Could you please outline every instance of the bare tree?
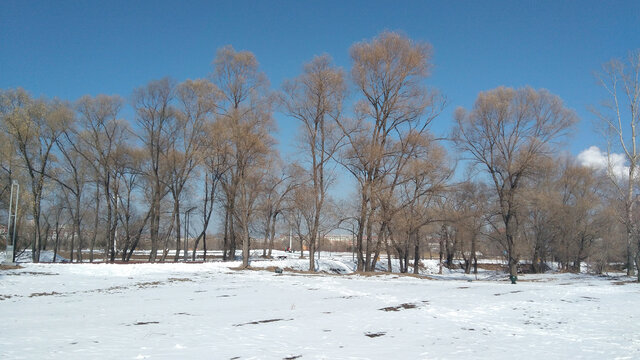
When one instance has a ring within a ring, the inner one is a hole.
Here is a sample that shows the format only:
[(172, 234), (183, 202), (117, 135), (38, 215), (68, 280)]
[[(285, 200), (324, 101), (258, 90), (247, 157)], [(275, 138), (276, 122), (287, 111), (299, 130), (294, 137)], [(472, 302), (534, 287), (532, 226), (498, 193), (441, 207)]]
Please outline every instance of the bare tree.
[(229, 171), (229, 154), (226, 150), (224, 141), (221, 132), (217, 131), (217, 124), (213, 122), (205, 124), (204, 130), (206, 134), (203, 140), (204, 144), (201, 165), (204, 175), (203, 183), (204, 187), (204, 195), (202, 199), (202, 206), (201, 210), (202, 220), (202, 229), (195, 241), (191, 260), (196, 261), (196, 251), (201, 240), (202, 240), (204, 253), (203, 260), (206, 261), (207, 249), (207, 233), (216, 201), (220, 196), (218, 190), (222, 176)]
[(385, 174), (386, 169), (385, 164), (389, 157), (389, 149), (393, 147), (393, 141), (410, 131), (423, 133), (430, 122), (440, 111), (444, 103), (437, 93), (426, 88), (423, 83), (428, 75), (430, 66), (431, 48), (429, 44), (415, 42), (400, 34), (391, 32), (384, 32), (374, 39), (356, 44), (351, 47), (350, 52), (353, 63), (352, 72), (353, 81), (361, 96), (355, 106), (355, 120), (337, 122), (349, 142), (349, 148), (341, 155), (341, 162), (357, 180), (361, 199), (358, 220), (357, 244), (358, 262), (357, 267), (358, 271), (370, 271), (373, 248), (372, 234), (376, 206), (375, 195)]
[(291, 193), (298, 185), (300, 168), (295, 165), (284, 167), (278, 157), (274, 162), (266, 176), (264, 186), (264, 190), (261, 195), (260, 202), (260, 211), (262, 220), (261, 224), (264, 237), (263, 257), (271, 258), (273, 249), (278, 216), (284, 213), (287, 201)]
[[(607, 150), (609, 162), (608, 176), (616, 187), (624, 204), (624, 214), (621, 220), (626, 228), (627, 255), (626, 266), (628, 275), (634, 275), (633, 265), (634, 259), (633, 246), (636, 241), (635, 263), (638, 269), (637, 276), (640, 283), (640, 236), (638, 227), (633, 218), (634, 209), (638, 200), (638, 173), (640, 166), (640, 151), (637, 140), (640, 121), (640, 49), (631, 52), (626, 60), (614, 59), (603, 65), (602, 72), (597, 75), (600, 86), (606, 91), (608, 98), (600, 107), (592, 110), (604, 126), (604, 132), (608, 143)], [(627, 172), (623, 175), (616, 173), (612, 165), (612, 156), (614, 151), (622, 151), (628, 166)]]
[(552, 150), (553, 141), (564, 134), (578, 120), (574, 112), (564, 107), (561, 99), (545, 90), (536, 90), (529, 88), (516, 89), (501, 87), (479, 94), (472, 111), (468, 112), (460, 108), (456, 110), (455, 116), (456, 126), (453, 137), (458, 147), (467, 153), (487, 171), (499, 202), (499, 213), (505, 229), (499, 229), (503, 234), (510, 275), (515, 277), (520, 256), (515, 248), (518, 241), (518, 227), (517, 214), (523, 204), (519, 196), (523, 180), (532, 175), (541, 157), (548, 155)]
[[(243, 266), (247, 267), (249, 263), (250, 235), (249, 227), (255, 208), (260, 183), (265, 173), (265, 169), (274, 141), (270, 134), (273, 125), (272, 110), (273, 99), (268, 90), (268, 82), (263, 73), (259, 71), (258, 63), (254, 55), (247, 51), (236, 51), (229, 45), (218, 50), (214, 62), (213, 81), (219, 89), (222, 98), (220, 114), (217, 121), (217, 131), (221, 132), (225, 143), (224, 147), (230, 159), (230, 169), (220, 178), (226, 200), (225, 209), (225, 244), (229, 244), (229, 255), (225, 246), (223, 258), (234, 258), (236, 246), (236, 234), (242, 239)], [(231, 241), (227, 242), (228, 235)]]
[(309, 163), (309, 176), (311, 180), (313, 196), (313, 210), (312, 219), (309, 225), (309, 271), (315, 271), (315, 257), (321, 213), (324, 207), (328, 189), (331, 182), (331, 176), (328, 164), (341, 145), (343, 136), (336, 125), (341, 121), (343, 102), (346, 92), (346, 88), (343, 72), (333, 66), (329, 56), (325, 55), (320, 57), (316, 57), (304, 66), (302, 75), (295, 79), (284, 83), (283, 107), (289, 116), (301, 122), (302, 141), (306, 159)]
[(145, 176), (141, 170), (142, 164), (146, 158), (145, 149), (131, 146), (121, 146), (114, 158), (117, 165), (114, 174), (114, 182), (119, 185), (113, 189), (113, 196), (118, 199), (118, 207), (117, 218), (119, 222), (121, 231), (119, 231), (117, 251), (121, 250), (121, 261), (129, 261), (139, 243), (141, 237), (150, 217), (151, 208), (141, 213), (138, 208), (141, 202), (138, 196), (141, 192), (141, 179)]
[(174, 97), (174, 86), (171, 80), (165, 78), (151, 82), (144, 87), (136, 89), (133, 94), (133, 104), (136, 114), (136, 122), (141, 132), (138, 137), (146, 149), (148, 159), (145, 171), (150, 188), (148, 189), (150, 193), (149, 203), (150, 209), (150, 231), (151, 249), (149, 261), (155, 262), (160, 241), (160, 233), (161, 203), (168, 192), (169, 173), (166, 162), (162, 161), (164, 156), (169, 150), (174, 139), (174, 130), (173, 123), (175, 119), (175, 110), (172, 104)]
[[(196, 167), (202, 160), (201, 151), (204, 145), (205, 125), (212, 121), (212, 117), (217, 107), (218, 90), (210, 81), (203, 79), (193, 81), (188, 80), (178, 86), (176, 90), (176, 96), (178, 104), (175, 115), (176, 125), (174, 133), (174, 141), (170, 142), (170, 148), (167, 155), (170, 171), (170, 178), (169, 187), (173, 200), (173, 210), (175, 221), (176, 251), (174, 261), (178, 261), (180, 254), (181, 229), (180, 214), (180, 207), (181, 195), (185, 187)], [(185, 234), (185, 238), (189, 235)]]
[(535, 274), (547, 270), (547, 262), (553, 255), (553, 251), (554, 239), (558, 238), (558, 229), (554, 221), (555, 211), (560, 201), (560, 195), (557, 190), (558, 177), (559, 169), (556, 163), (556, 159), (546, 159), (548, 160), (541, 162), (535, 178), (523, 191), (526, 192), (523, 196), (526, 202), (526, 205), (521, 213), (522, 233), (529, 247), (532, 248), (532, 270)]
[(74, 120), (74, 113), (67, 104), (59, 101), (48, 101), (40, 99), (34, 99), (22, 89), (4, 91), (0, 93), (0, 118), (4, 129), (21, 159), (21, 164), (28, 175), (30, 191), (31, 193), (30, 206), (34, 222), (34, 229), (31, 247), (32, 251), (32, 260), (38, 263), (42, 244), (46, 234), (42, 234), (41, 223), (41, 203), (46, 180), (51, 166), (53, 149), (56, 141)]
[(73, 225), (72, 236), (70, 247), (69, 261), (73, 262), (74, 256), (74, 243), (76, 236), (78, 240), (77, 262), (82, 262), (82, 250), (85, 244), (85, 234), (82, 227), (85, 213), (85, 204), (83, 204), (83, 199), (84, 191), (90, 179), (89, 170), (91, 166), (83, 155), (79, 151), (79, 146), (81, 146), (76, 129), (72, 127), (64, 131), (62, 136), (57, 140), (58, 153), (62, 155), (54, 178), (60, 186), (60, 190), (64, 195), (67, 210)]
[(560, 203), (555, 206), (554, 222), (561, 236), (556, 238), (558, 240), (554, 247), (557, 259), (561, 259), (565, 269), (577, 272), (581, 272), (581, 263), (585, 261), (590, 254), (592, 245), (594, 241), (604, 235), (603, 231), (607, 218), (601, 215), (605, 213), (601, 204), (600, 191), (602, 185), (591, 169), (578, 165), (568, 159), (560, 165), (561, 175), (556, 184), (558, 190)]
[[(105, 260), (115, 261), (115, 235), (118, 222), (118, 204), (114, 193), (118, 192), (119, 184), (116, 180), (116, 173), (119, 165), (116, 160), (117, 154), (125, 142), (128, 129), (127, 123), (117, 118), (123, 104), (123, 100), (117, 96), (100, 95), (96, 97), (85, 96), (78, 100), (76, 108), (80, 115), (79, 120), (81, 127), (78, 137), (79, 143), (72, 143), (78, 153), (84, 156), (93, 169), (96, 177), (96, 184), (100, 184), (107, 211), (106, 216), (106, 237)], [(92, 245), (90, 257), (93, 261), (93, 247)]]

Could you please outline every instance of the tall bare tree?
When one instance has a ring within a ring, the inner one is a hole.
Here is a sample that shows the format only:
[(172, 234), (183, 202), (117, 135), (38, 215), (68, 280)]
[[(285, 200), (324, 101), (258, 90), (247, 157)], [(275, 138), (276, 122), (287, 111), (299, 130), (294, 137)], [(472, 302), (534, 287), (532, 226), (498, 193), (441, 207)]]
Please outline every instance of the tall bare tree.
[[(640, 49), (629, 53), (626, 60), (614, 59), (603, 65), (602, 70), (597, 76), (600, 86), (606, 91), (608, 98), (599, 107), (592, 110), (604, 126), (604, 130), (608, 145), (607, 150), (609, 162), (608, 176), (616, 187), (624, 204), (624, 214), (621, 219), (626, 229), (627, 255), (627, 275), (633, 275), (634, 271), (633, 265), (635, 256), (638, 280), (640, 283), (640, 236), (639, 229), (633, 217), (634, 209), (638, 201), (638, 173), (640, 169), (640, 151), (637, 137), (640, 124)], [(612, 154), (616, 151), (622, 151), (629, 168), (624, 175), (616, 173), (612, 165)], [(632, 248), (635, 242), (636, 248), (635, 255)]]
[(461, 108), (457, 109), (455, 115), (456, 126), (454, 130), (453, 138), (460, 149), (471, 155), (472, 159), (482, 166), (488, 174), (499, 201), (499, 213), (505, 229), (499, 229), (502, 233), (508, 260), (509, 272), (511, 276), (517, 276), (517, 266), (520, 256), (516, 248), (518, 241), (518, 226), (517, 215), (522, 205), (520, 194), (524, 179), (532, 175), (541, 157), (547, 156), (553, 149), (554, 141), (563, 135), (577, 120), (575, 113), (565, 107), (561, 99), (545, 90), (536, 90), (529, 88), (516, 89), (501, 87), (479, 94), (472, 110), (468, 112)]
[[(69, 249), (69, 260), (73, 263), (74, 255), (74, 241), (77, 237), (77, 262), (83, 261), (82, 253), (85, 243), (85, 233), (82, 226), (86, 211), (83, 201), (83, 196), (88, 183), (91, 181), (90, 173), (91, 165), (79, 151), (80, 141), (78, 138), (78, 133), (76, 127), (70, 127), (64, 131), (62, 136), (57, 140), (57, 151), (61, 154), (54, 178), (60, 186), (60, 190), (64, 196), (66, 204), (66, 209), (73, 224), (72, 239)], [(58, 215), (56, 221), (60, 220)]]
[(196, 251), (201, 240), (202, 240), (204, 253), (203, 258), (206, 262), (207, 250), (207, 233), (212, 214), (220, 195), (218, 191), (222, 176), (229, 171), (229, 154), (226, 150), (226, 145), (223, 139), (223, 134), (217, 130), (218, 124), (215, 122), (208, 122), (205, 126), (204, 130), (206, 134), (203, 140), (205, 142), (202, 156), (201, 166), (204, 173), (203, 186), (204, 184), (204, 195), (202, 198), (202, 206), (201, 210), (202, 220), (202, 229), (196, 238), (192, 255), (192, 260), (196, 261)]
[[(85, 96), (78, 100), (76, 107), (79, 114), (79, 120), (81, 127), (78, 137), (79, 143), (73, 143), (77, 152), (85, 157), (93, 168), (96, 178), (96, 183), (100, 185), (107, 211), (105, 224), (106, 228), (105, 234), (107, 239), (105, 251), (105, 259), (115, 261), (115, 235), (118, 222), (117, 215), (117, 199), (116, 195), (119, 185), (116, 181), (116, 173), (118, 168), (117, 155), (126, 140), (128, 125), (125, 121), (118, 119), (118, 115), (123, 105), (123, 100), (118, 96), (100, 95), (96, 97)], [(89, 257), (93, 260), (93, 246)]]
[(329, 162), (342, 144), (342, 135), (336, 123), (341, 122), (343, 103), (346, 93), (346, 87), (343, 71), (333, 66), (329, 56), (324, 55), (315, 58), (304, 66), (302, 74), (296, 79), (285, 82), (284, 87), (283, 106), (287, 114), (301, 123), (302, 141), (306, 159), (309, 163), (309, 176), (311, 180), (313, 196), (313, 213), (308, 235), (309, 243), (309, 271), (315, 271), (315, 257), (321, 213), (324, 207), (328, 189), (331, 181)]
[[(176, 90), (176, 96), (178, 105), (176, 109), (176, 128), (174, 134), (174, 140), (167, 155), (167, 162), (169, 163), (171, 179), (169, 187), (173, 200), (173, 210), (175, 221), (176, 251), (174, 261), (178, 261), (180, 254), (181, 230), (180, 213), (181, 196), (185, 187), (196, 167), (202, 160), (201, 151), (204, 147), (205, 125), (211, 121), (217, 106), (218, 90), (211, 82), (205, 79), (188, 80), (178, 86)], [(185, 234), (185, 238), (189, 235)]]
[(46, 179), (50, 176), (49, 172), (51, 167), (52, 155), (56, 141), (74, 120), (73, 111), (68, 104), (57, 100), (49, 101), (42, 99), (34, 99), (23, 89), (0, 91), (0, 120), (5, 131), (21, 159), (21, 164), (28, 176), (31, 196), (30, 207), (34, 222), (34, 228), (31, 247), (32, 251), (32, 259), (35, 263), (39, 261), (42, 242), (46, 237), (41, 228), (41, 205)]
[(236, 236), (239, 235), (242, 241), (243, 266), (247, 267), (249, 263), (250, 233), (249, 228), (256, 205), (258, 186), (265, 174), (265, 169), (274, 141), (270, 134), (273, 126), (272, 110), (273, 98), (268, 89), (268, 81), (261, 71), (254, 55), (247, 51), (237, 51), (229, 45), (218, 50), (213, 63), (214, 67), (212, 78), (222, 97), (220, 114), (217, 128), (223, 135), (225, 147), (230, 159), (230, 169), (223, 175), (221, 183), (226, 198), (225, 211), (225, 245), (227, 237), (231, 237), (229, 253), (225, 247), (224, 258), (235, 256)]
[(162, 210), (161, 202), (168, 193), (169, 173), (168, 166), (162, 157), (169, 151), (174, 140), (174, 130), (175, 110), (173, 104), (175, 86), (171, 80), (165, 78), (150, 83), (143, 87), (136, 89), (133, 94), (133, 104), (136, 114), (136, 122), (140, 130), (138, 137), (144, 146), (148, 157), (147, 165), (145, 170), (147, 179), (150, 186), (149, 190), (150, 216), (150, 230), (151, 250), (149, 261), (155, 262), (160, 242), (160, 222)]
[(373, 248), (372, 235), (374, 215), (376, 207), (375, 194), (386, 172), (385, 162), (389, 159), (388, 151), (393, 145), (394, 140), (411, 131), (419, 133), (424, 132), (430, 122), (442, 109), (443, 101), (436, 92), (430, 90), (423, 84), (430, 70), (431, 47), (428, 43), (415, 42), (403, 35), (392, 32), (383, 32), (374, 39), (354, 44), (350, 50), (353, 65), (351, 74), (354, 83), (361, 97), (355, 105), (355, 120), (338, 122), (351, 147), (341, 156), (341, 161), (357, 180), (361, 199), (358, 220), (357, 243), (358, 255), (357, 270), (370, 271)]

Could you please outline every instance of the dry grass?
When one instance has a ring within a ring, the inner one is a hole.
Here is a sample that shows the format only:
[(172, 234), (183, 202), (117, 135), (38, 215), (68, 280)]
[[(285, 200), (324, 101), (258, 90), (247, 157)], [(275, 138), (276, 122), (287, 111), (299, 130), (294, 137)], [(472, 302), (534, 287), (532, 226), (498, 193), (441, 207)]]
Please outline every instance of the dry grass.
[(22, 267), (23, 266), (17, 265), (8, 265), (0, 264), (0, 270), (10, 270), (21, 269)]

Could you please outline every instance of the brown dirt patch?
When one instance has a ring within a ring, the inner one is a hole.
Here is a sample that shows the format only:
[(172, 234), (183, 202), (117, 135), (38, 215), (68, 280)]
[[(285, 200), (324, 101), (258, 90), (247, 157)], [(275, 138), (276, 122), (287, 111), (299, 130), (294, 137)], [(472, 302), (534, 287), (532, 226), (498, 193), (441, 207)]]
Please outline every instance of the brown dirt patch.
[(23, 266), (17, 265), (10, 265), (0, 264), (0, 270), (8, 270), (21, 269), (22, 267)]
[(417, 308), (417, 305), (415, 304), (410, 303), (406, 303), (396, 306), (385, 307), (378, 310), (386, 311), (388, 312), (391, 311), (399, 311), (405, 309), (412, 309)]
[(365, 333), (365, 336), (372, 338), (378, 337), (386, 335), (386, 332), (378, 332), (374, 333), (370, 332), (366, 332), (368, 333)]
[(250, 325), (254, 325), (258, 324), (275, 322), (282, 321), (290, 321), (294, 319), (269, 319), (267, 320), (262, 320), (244, 323), (238, 324), (234, 324), (233, 326), (237, 327), (241, 326)]
[(48, 293), (47, 292), (37, 293), (32, 293), (29, 297), (49, 296), (59, 295), (63, 295), (60, 293), (58, 293), (54, 291)]
[(625, 285), (630, 284), (633, 282), (621, 281), (616, 281), (611, 283), (614, 285)]

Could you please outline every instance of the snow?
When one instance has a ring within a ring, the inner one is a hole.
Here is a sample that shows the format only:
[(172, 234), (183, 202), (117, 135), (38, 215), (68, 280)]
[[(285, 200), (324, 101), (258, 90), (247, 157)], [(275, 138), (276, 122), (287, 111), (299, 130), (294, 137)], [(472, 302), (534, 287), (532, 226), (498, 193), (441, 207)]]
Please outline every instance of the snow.
[[(287, 269), (308, 269), (308, 260), (294, 256), (273, 262), (253, 260), (252, 266), (271, 270), (234, 270), (241, 262), (138, 264), (23, 264), (21, 269), (0, 270), (0, 359), (88, 359), (92, 358), (139, 359), (209, 358), (222, 359), (279, 359), (298, 356), (303, 359), (331, 359), (456, 358), (461, 356), (492, 359), (544, 357), (550, 358), (625, 359), (640, 358), (640, 307), (636, 306), (640, 287), (632, 278), (620, 275), (599, 277), (582, 274), (556, 274), (522, 275), (517, 285), (511, 285), (504, 274), (481, 272), (479, 279), (456, 272), (426, 277), (402, 276), (398, 274), (356, 275), (313, 274), (293, 272)], [(339, 265), (349, 268), (350, 254), (320, 259), (319, 268), (330, 269)], [(275, 274), (273, 267), (285, 268), (284, 274)]]
[[(289, 253), (282, 251), (273, 251), (273, 260), (261, 259), (258, 252), (255, 252), (252, 257), (251, 266), (255, 268), (267, 268), (276, 267), (298, 271), (305, 271), (309, 270), (309, 257), (301, 258), (299, 253)], [(334, 274), (350, 274), (355, 273), (356, 267), (356, 262), (351, 253), (321, 253), (320, 258), (316, 258), (315, 265), (315, 270), (318, 272)], [(422, 260), (419, 272), (422, 275), (433, 275), (439, 272), (438, 260)], [(386, 257), (381, 257), (376, 266), (377, 271), (386, 271), (388, 266)], [(392, 267), (394, 272), (399, 272), (399, 263), (397, 259), (392, 260)], [(443, 267), (443, 274), (454, 274), (448, 269)], [(410, 264), (410, 272), (413, 268)]]

